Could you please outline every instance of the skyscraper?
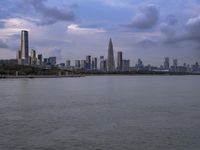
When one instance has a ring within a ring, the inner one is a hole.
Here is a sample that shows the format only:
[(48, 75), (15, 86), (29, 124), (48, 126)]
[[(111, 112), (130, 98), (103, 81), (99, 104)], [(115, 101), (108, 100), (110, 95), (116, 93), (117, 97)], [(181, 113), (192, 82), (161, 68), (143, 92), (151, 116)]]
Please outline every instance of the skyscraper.
[(36, 65), (37, 63), (36, 52), (33, 48), (31, 51), (30, 62), (31, 65)]
[(80, 69), (81, 65), (81, 61), (79, 60), (75, 60), (75, 67), (76, 69)]
[(169, 70), (170, 66), (169, 61), (169, 57), (166, 57), (164, 63), (164, 69)]
[(122, 60), (122, 71), (125, 72), (129, 71), (130, 67), (130, 60)]
[(43, 63), (44, 65), (48, 65), (48, 58), (44, 58)]
[(86, 69), (89, 70), (91, 69), (91, 56), (89, 55), (87, 56), (86, 57)]
[(107, 71), (107, 64), (105, 58), (104, 60), (104, 56), (100, 56), (100, 71), (105, 72)]
[(138, 59), (138, 61), (136, 65), (136, 69), (139, 71), (139, 70), (143, 70), (144, 69), (144, 65), (142, 60), (140, 59)]
[(97, 59), (98, 58), (94, 57), (92, 59), (92, 68), (93, 70), (97, 70)]
[(179, 60), (175, 59), (173, 61), (173, 66), (176, 67), (178, 66), (178, 61)]
[(71, 61), (70, 60), (66, 60), (66, 67), (69, 69), (71, 66)]
[(119, 51), (117, 57), (117, 69), (118, 71), (122, 71), (122, 51)]
[(81, 69), (84, 69), (85, 71), (86, 67), (86, 60), (81, 60)]
[(108, 48), (108, 52), (107, 65), (107, 71), (109, 72), (113, 72), (115, 70), (114, 59), (114, 55), (113, 48), (112, 39), (110, 39)]
[(29, 64), (29, 48), (28, 35), (28, 31), (22, 30), (21, 33), (21, 57), (24, 65), (25, 63), (26, 65)]
[(48, 60), (49, 65), (54, 66), (56, 65), (56, 57), (49, 57)]
[(178, 72), (178, 61), (179, 60), (175, 59), (173, 61), (173, 66), (171, 66), (171, 71), (174, 72)]
[(42, 54), (38, 54), (38, 65), (42, 65), (43, 63), (42, 58), (43, 60)]
[(16, 54), (16, 56), (17, 64), (21, 65), (21, 50), (18, 50)]

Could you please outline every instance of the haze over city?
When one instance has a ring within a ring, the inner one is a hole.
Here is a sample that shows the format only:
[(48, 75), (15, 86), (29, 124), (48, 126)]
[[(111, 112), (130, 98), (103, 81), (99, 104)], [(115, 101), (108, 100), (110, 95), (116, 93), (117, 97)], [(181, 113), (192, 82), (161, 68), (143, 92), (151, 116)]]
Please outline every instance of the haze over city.
[(138, 58), (141, 58), (145, 64), (159, 65), (163, 63), (164, 57), (177, 58), (182, 65), (184, 62), (193, 63), (200, 59), (200, 9), (200, 1), (196, 0), (171, 0), (167, 1), (163, 0), (142, 0), (111, 0), (107, 1), (103, 0), (89, 0), (85, 1), (77, 0), (60, 1), (50, 0), (0, 0), (0, 58), (15, 58), (16, 50), (20, 49), (20, 33), (22, 29), (27, 30), (31, 33), (30, 40), (30, 48), (36, 49), (38, 53), (42, 53), (46, 56), (56, 56), (59, 63), (68, 59), (80, 59), (88, 55), (99, 56), (107, 54), (107, 47), (109, 38), (112, 37), (114, 45), (114, 55), (116, 56), (117, 51), (123, 51), (124, 57), (131, 60), (131, 64), (136, 63)]

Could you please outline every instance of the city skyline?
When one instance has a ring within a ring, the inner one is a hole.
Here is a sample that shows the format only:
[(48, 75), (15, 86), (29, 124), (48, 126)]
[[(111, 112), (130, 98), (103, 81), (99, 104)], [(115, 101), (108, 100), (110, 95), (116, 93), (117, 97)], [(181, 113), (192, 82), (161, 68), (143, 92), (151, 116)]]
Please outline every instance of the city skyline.
[[(7, 0), (2, 0), (0, 3), (1, 12), (0, 19), (0, 59), (7, 58), (13, 58), (16, 54), (16, 50), (20, 48), (20, 30), (28, 30), (31, 34), (29, 47), (38, 51), (46, 56), (56, 56), (59, 62), (63, 62), (67, 59), (80, 59), (89, 54), (93, 56), (107, 56), (107, 40), (111, 37), (114, 43), (114, 55), (117, 56), (117, 51), (123, 51), (124, 57), (130, 60), (131, 64), (136, 63), (139, 57), (143, 60), (145, 64), (159, 65), (163, 63), (164, 56), (173, 59), (178, 59), (180, 64), (186, 62), (191, 64), (200, 59), (199, 30), (200, 15), (198, 11), (200, 7), (199, 1), (191, 0), (179, 1), (175, 1), (153, 0), (149, 1), (127, 0), (121, 1), (115, 0), (109, 1), (101, 1), (97, 0), (84, 2), (78, 0), (65, 2), (50, 0), (35, 1), (31, 0), (26, 1), (20, 0), (13, 1)], [(178, 10), (184, 10), (180, 13)], [(38, 3), (36, 6), (34, 2)], [(115, 61), (117, 60), (115, 56)]]
[(56, 56), (45, 57), (44, 60), (42, 54), (37, 55), (37, 51), (33, 49), (32, 48), (29, 55), (29, 35), (28, 31), (22, 29), (21, 34), (21, 50), (17, 50), (16, 53), (16, 59), (12, 59), (7, 61), (1, 60), (0, 59), (0, 64), (13, 64), (38, 67), (41, 68), (48, 69), (52, 68), (57, 67), (63, 70), (78, 71), (91, 71), (98, 72), (98, 71), (106, 73), (107, 71), (108, 73), (119, 72), (117, 73), (124, 72), (142, 71), (153, 72), (164, 72), (195, 73), (199, 73), (200, 69), (199, 62), (195, 62), (194, 64), (183, 63), (185, 64), (181, 65), (178, 63), (178, 59), (173, 59), (173, 65), (170, 64), (170, 59), (169, 57), (165, 57), (164, 63), (159, 66), (153, 66), (150, 64), (145, 64), (142, 62), (144, 61), (139, 58), (137, 63), (132, 65), (129, 59), (124, 59), (123, 56), (123, 52), (118, 50), (116, 58), (117, 60), (116, 62), (115, 59), (112, 39), (110, 38), (108, 45), (107, 58), (103, 56), (100, 56), (100, 61), (98, 64), (98, 58), (90, 55), (86, 55), (86, 59), (77, 60), (77, 58), (74, 62), (74, 66), (71, 62), (71, 60), (66, 59), (65, 62), (59, 63), (58, 64)]
[[(66, 67), (68, 63), (69, 64), (71, 64), (68, 66), (74, 66), (76, 69), (78, 65), (79, 70), (81, 68), (90, 69), (92, 68), (96, 70), (98, 69), (101, 70), (101, 57), (103, 57), (103, 61), (105, 61), (105, 67), (103, 70), (108, 72), (119, 71), (124, 71), (123, 64), (126, 64), (126, 69), (124, 70), (129, 70), (128, 68), (132, 67), (136, 67), (136, 69), (139, 65), (139, 68), (147, 66), (157, 67), (161, 69), (171, 70), (171, 67), (174, 67), (189, 65), (196, 65), (194, 64), (199, 62), (197, 60), (195, 63), (191, 64), (185, 62), (181, 65), (177, 58), (164, 57), (164, 64), (155, 65), (149, 64), (144, 64), (142, 59), (140, 58), (137, 59), (137, 63), (131, 63), (130, 59), (122, 59), (123, 52), (121, 51), (114, 52), (112, 38), (109, 39), (107, 55), (107, 57), (101, 56), (98, 58), (97, 56), (93, 57), (90, 54), (88, 55), (85, 54), (86, 58), (85, 60), (81, 58), (81, 60), (75, 59), (65, 59), (64, 63), (63, 61), (58, 63), (57, 58), (56, 56), (50, 56), (43, 59), (43, 55), (41, 53), (37, 55), (36, 54), (36, 50), (32, 49), (29, 50), (29, 32), (25, 30), (21, 30), (21, 39), (20, 43), (21, 49), (16, 51), (16, 59), (18, 64), (23, 65), (41, 65), (45, 64), (47, 65), (50, 60), (50, 64), (54, 65), (65, 64), (65, 60), (66, 62)], [(9, 60), (13, 63), (14, 59), (13, 57)], [(99, 68), (97, 63), (99, 59), (100, 62), (99, 65)], [(0, 59), (1, 60), (8, 60), (10, 59)], [(74, 60), (74, 63), (71, 63), (72, 60)], [(172, 62), (169, 60), (173, 58)], [(115, 56), (115, 52), (116, 54), (116, 59)], [(70, 61), (69, 63), (67, 62)], [(79, 65), (76, 64), (78, 63)]]

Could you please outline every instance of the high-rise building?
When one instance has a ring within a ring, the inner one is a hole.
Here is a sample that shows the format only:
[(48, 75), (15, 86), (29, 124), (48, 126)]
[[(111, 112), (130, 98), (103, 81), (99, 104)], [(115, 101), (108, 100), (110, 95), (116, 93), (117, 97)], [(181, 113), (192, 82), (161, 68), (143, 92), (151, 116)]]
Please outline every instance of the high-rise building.
[(122, 51), (119, 51), (117, 54), (117, 69), (118, 71), (122, 71)]
[(97, 59), (98, 58), (94, 57), (92, 59), (92, 68), (93, 70), (97, 70)]
[(30, 60), (30, 64), (32, 65), (36, 65), (37, 63), (36, 52), (33, 48), (31, 51)]
[(24, 65), (25, 63), (26, 65), (29, 64), (29, 44), (28, 35), (28, 31), (22, 30), (21, 33), (21, 57)]
[(140, 70), (144, 69), (143, 61), (140, 59), (138, 59), (138, 61), (136, 65), (136, 67), (139, 71)]
[(17, 64), (21, 65), (21, 50), (18, 50), (16, 54), (16, 56)]
[(104, 58), (104, 56), (100, 56), (100, 71), (105, 72), (107, 71), (107, 62)]
[(54, 66), (56, 65), (56, 57), (49, 57), (48, 60), (49, 65)]
[(115, 65), (114, 60), (114, 54), (113, 50), (114, 52), (113, 48), (112, 39), (110, 39), (108, 48), (108, 52), (107, 65), (107, 71), (110, 72), (114, 72), (115, 70), (115, 66), (114, 63)]
[(164, 69), (169, 70), (170, 66), (169, 61), (169, 57), (166, 57), (164, 63)]
[(179, 71), (178, 68), (178, 61), (179, 60), (175, 59), (173, 61), (173, 67), (172, 65), (170, 71), (174, 72), (178, 72)]
[(32, 58), (36, 58), (36, 50), (32, 49), (31, 50), (31, 56)]
[(104, 56), (100, 56), (100, 71), (105, 72), (107, 71), (107, 64), (105, 58), (104, 60)]
[(84, 69), (85, 71), (86, 67), (86, 60), (81, 60), (81, 69)]
[(105, 60), (101, 61), (101, 65), (100, 63), (101, 67), (100, 70), (104, 72), (107, 72), (107, 60)]
[(81, 67), (81, 61), (79, 60), (75, 60), (75, 67), (76, 69), (80, 69)]
[(122, 60), (122, 71), (125, 72), (129, 71), (130, 67), (130, 60)]
[(70, 60), (66, 60), (66, 67), (69, 68), (71, 67), (71, 61)]
[(173, 61), (173, 67), (177, 67), (178, 65), (178, 61), (179, 60), (175, 59)]
[(44, 65), (48, 65), (48, 58), (44, 58), (44, 62), (43, 60)]
[(196, 63), (192, 65), (192, 72), (195, 73), (199, 72), (200, 68), (199, 70), (200, 66), (199, 68), (199, 63), (197, 61)]
[(17, 61), (19, 59), (21, 59), (21, 50), (18, 50), (16, 53), (16, 57)]
[(42, 65), (43, 63), (42, 59), (43, 60), (42, 54), (38, 54), (38, 65)]
[(89, 55), (87, 56), (86, 57), (86, 63), (85, 61), (86, 65), (86, 69), (89, 70), (91, 69), (91, 56)]

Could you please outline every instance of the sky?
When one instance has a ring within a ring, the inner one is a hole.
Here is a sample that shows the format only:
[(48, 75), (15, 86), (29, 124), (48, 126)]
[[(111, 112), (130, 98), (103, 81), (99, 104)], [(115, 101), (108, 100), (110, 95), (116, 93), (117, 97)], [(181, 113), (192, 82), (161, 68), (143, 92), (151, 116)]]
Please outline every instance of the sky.
[(177, 58), (181, 66), (185, 62), (190, 64), (200, 60), (200, 0), (112, 0), (0, 0), (0, 59), (4, 59), (15, 58), (16, 54), (16, 50), (20, 49), (20, 38), (21, 30), (29, 30), (29, 45), (30, 49), (35, 49), (38, 53), (42, 53), (43, 57), (56, 56), (59, 62), (63, 62), (67, 59), (75, 60), (76, 59), (84, 59), (86, 55), (91, 55), (99, 58), (101, 55), (107, 57), (107, 52), (109, 39), (112, 38), (114, 47), (115, 59), (118, 51), (122, 51), (124, 59), (131, 59), (131, 65), (137, 63), (137, 58), (141, 58), (145, 64), (159, 65), (163, 63), (165, 57), (169, 57), (171, 60)]

